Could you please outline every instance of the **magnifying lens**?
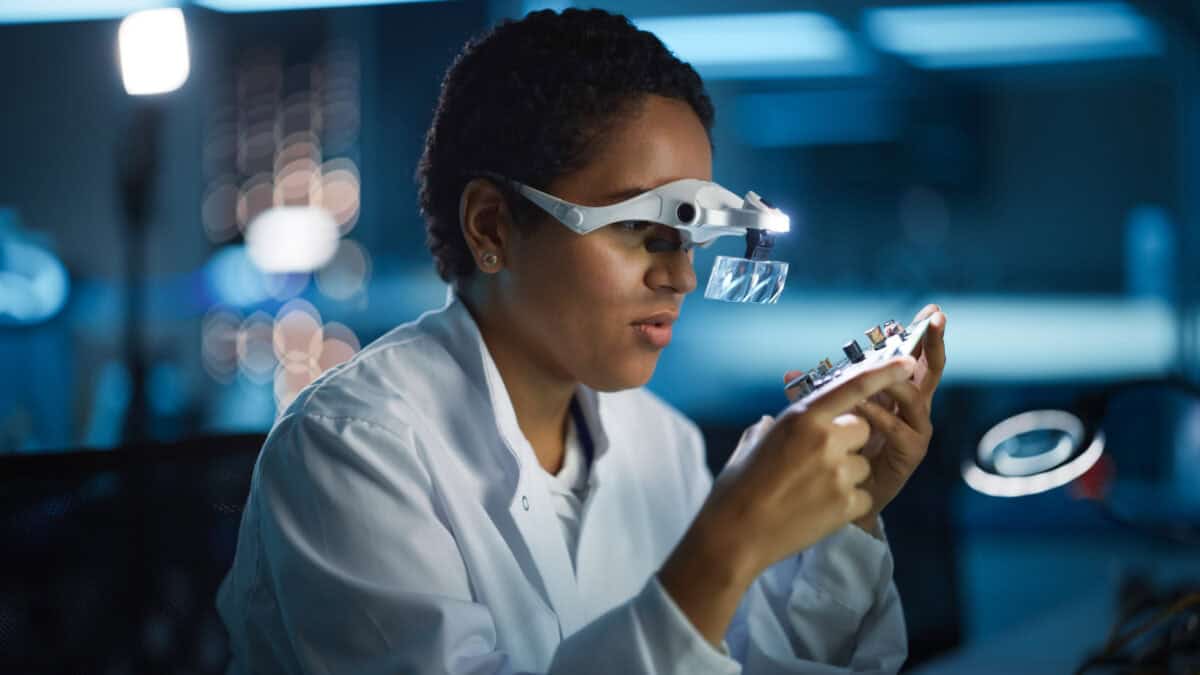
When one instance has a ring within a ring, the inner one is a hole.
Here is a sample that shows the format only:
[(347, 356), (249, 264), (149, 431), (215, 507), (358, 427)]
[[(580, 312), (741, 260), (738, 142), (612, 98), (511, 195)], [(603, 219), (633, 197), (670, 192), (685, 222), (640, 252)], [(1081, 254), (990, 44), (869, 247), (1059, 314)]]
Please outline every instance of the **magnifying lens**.
[(769, 304), (775, 303), (783, 291), (788, 268), (788, 263), (770, 259), (775, 236), (790, 231), (790, 218), (751, 191), (743, 198), (713, 182), (695, 179), (682, 179), (668, 183), (613, 205), (592, 207), (575, 204), (527, 185), (499, 176), (493, 176), (510, 184), (521, 194), (573, 231), (586, 234), (615, 223), (638, 221), (657, 223), (673, 227), (680, 232), (683, 250), (707, 245), (721, 236), (745, 236), (746, 252), (742, 258), (717, 256), (705, 293), (706, 298), (731, 302)]

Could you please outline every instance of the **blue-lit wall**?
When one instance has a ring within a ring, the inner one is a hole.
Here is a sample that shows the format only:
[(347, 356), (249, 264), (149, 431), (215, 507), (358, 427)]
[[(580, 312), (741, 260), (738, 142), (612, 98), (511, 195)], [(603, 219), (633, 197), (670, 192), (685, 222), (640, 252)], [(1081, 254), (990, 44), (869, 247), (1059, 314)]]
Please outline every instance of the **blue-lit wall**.
[[(883, 48), (866, 31), (869, 3), (827, 3), (802, 7), (826, 18), (811, 25), (843, 32), (853, 58), (841, 64), (701, 68), (717, 108), (715, 176), (736, 193), (754, 190), (791, 214), (796, 228), (776, 249), (792, 265), (782, 302), (774, 307), (724, 305), (693, 297), (650, 386), (704, 426), (717, 467), (745, 424), (782, 407), (782, 372), (811, 365), (883, 318), (906, 321), (926, 302), (940, 302), (949, 317), (947, 376), (933, 413), (937, 432), (927, 465), (889, 513), (901, 587), (911, 593), (910, 630), (923, 657), (958, 642), (1005, 635), (1029, 618), (1110, 587), (1070, 576), (1071, 560), (1094, 572), (1098, 557), (1156, 567), (1163, 551), (1134, 534), (1113, 535), (1092, 508), (1065, 488), (1027, 500), (999, 500), (967, 491), (958, 470), (986, 428), (1008, 414), (1036, 405), (1067, 406), (1079, 394), (1120, 379), (1199, 371), (1200, 227), (1200, 73), (1195, 13), (1183, 7), (1137, 7), (1152, 30), (1143, 45), (1043, 62), (1000, 63), (996, 52), (978, 66), (926, 67), (919, 58)], [(236, 351), (210, 352), (275, 320), (297, 298), (327, 326), (340, 323), (360, 345), (443, 301), (425, 246), (413, 175), (444, 70), (463, 41), (499, 17), (520, 13), (522, 3), (472, 0), (240, 15), (187, 7), (193, 69), (184, 89), (166, 96), (159, 179), (150, 214), (142, 348), (148, 370), (148, 430), (157, 441), (270, 428), (282, 392), (269, 345), (261, 368)], [(6, 286), (0, 283), (0, 453), (120, 445), (132, 390), (125, 352), (123, 277), (127, 258), (117, 172), (136, 104), (123, 92), (115, 52), (116, 19), (91, 21), (0, 24), (4, 90), (0, 119), (0, 241), (21, 241), (55, 253), (70, 277), (62, 310), (36, 321), (4, 320)], [(205, 208), (217, 175), (209, 164), (216, 114), (236, 83), (242, 58), (260, 48), (274, 48), (285, 65), (312, 63), (329, 44), (347, 45), (357, 56), (357, 133), (344, 155), (357, 168), (360, 202), (350, 239), (370, 260), (362, 288), (334, 297), (306, 274), (301, 290), (270, 293), (236, 238), (206, 236)], [(1200, 403), (1159, 393), (1127, 403), (1110, 421), (1121, 494), (1134, 515), (1156, 523), (1177, 515), (1200, 521)], [(725, 3), (598, 3), (636, 16), (685, 18), (730, 11)], [(714, 255), (740, 252), (724, 241), (696, 257), (701, 286)], [(793, 11), (791, 3), (758, 2), (738, 11)], [(1184, 555), (1163, 566), (1174, 569), (1195, 561)], [(215, 321), (230, 332), (212, 338)], [(1040, 569), (1050, 580), (1028, 581)]]
[[(797, 339), (796, 358), (807, 364), (883, 312), (904, 319), (924, 301), (953, 296), (964, 310), (950, 337), (981, 334), (973, 310), (981, 296), (1027, 294), (1086, 300), (1098, 295), (1117, 303), (1145, 275), (1166, 280), (1160, 294), (1179, 293), (1187, 272), (1182, 262), (1192, 250), (1181, 182), (1178, 65), (1163, 57), (978, 71), (923, 71), (881, 54), (865, 76), (711, 80), (710, 88), (717, 105), (716, 174), (734, 190), (754, 189), (793, 214), (798, 229), (778, 246), (792, 266), (783, 308), (730, 309), (692, 300), (676, 354), (668, 354), (656, 386), (671, 399), (674, 374), (703, 352), (734, 388), (756, 389), (764, 376), (786, 366), (767, 362), (737, 378), (738, 335), (726, 317), (749, 316), (768, 324), (784, 319), (789, 333), (820, 331), (821, 342)], [(349, 322), (365, 341), (441, 298), (430, 275), (412, 177), (441, 74), (460, 43), (486, 23), (489, 8), (479, 4), (433, 3), (306, 12), (225, 15), (197, 8), (189, 11), (194, 66), (187, 87), (168, 97), (162, 173), (149, 229), (152, 316), (147, 327), (154, 360), (177, 364), (196, 418), (221, 427), (199, 364), (200, 316), (221, 297), (196, 278), (217, 248), (204, 235), (201, 213), (207, 183), (202, 167), (209, 107), (234, 75), (234, 56), (259, 43), (281, 46), (293, 55), (316, 51), (331, 40), (350, 40), (361, 55), (361, 135), (358, 144), (363, 199), (354, 237), (371, 256), (373, 281), (362, 302), (324, 307), (310, 285), (317, 306)], [(9, 158), (0, 168), (0, 203), (12, 207), (25, 227), (48, 234), (75, 282), (61, 330), (71, 330), (70, 371), (79, 379), (69, 400), (74, 442), (85, 442), (102, 365), (121, 352), (121, 286), (125, 258), (115, 164), (134, 106), (121, 89), (113, 52), (116, 21), (6, 25), (0, 50), (8, 63), (20, 63), (0, 133)], [(1131, 256), (1130, 223), (1140, 206), (1159, 210), (1173, 242), (1161, 265)], [(862, 301), (861, 319), (814, 320), (811, 314)], [(972, 355), (950, 379), (986, 379), (988, 371)], [(749, 402), (728, 412), (749, 416), (761, 404)], [(730, 349), (710, 350), (713, 339), (729, 343)], [(1016, 375), (1045, 380), (1030, 368)], [(771, 354), (786, 361), (786, 348)]]

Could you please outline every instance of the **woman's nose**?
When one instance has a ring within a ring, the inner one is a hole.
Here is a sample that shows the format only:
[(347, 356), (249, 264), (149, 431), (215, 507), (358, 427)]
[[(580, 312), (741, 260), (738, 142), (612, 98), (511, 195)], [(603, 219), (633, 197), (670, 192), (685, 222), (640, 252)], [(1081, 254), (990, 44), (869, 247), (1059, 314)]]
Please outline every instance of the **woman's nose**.
[(654, 290), (664, 289), (685, 295), (696, 289), (697, 281), (693, 261), (693, 250), (678, 248), (672, 251), (663, 251), (652, 255), (653, 263), (647, 275), (647, 285)]

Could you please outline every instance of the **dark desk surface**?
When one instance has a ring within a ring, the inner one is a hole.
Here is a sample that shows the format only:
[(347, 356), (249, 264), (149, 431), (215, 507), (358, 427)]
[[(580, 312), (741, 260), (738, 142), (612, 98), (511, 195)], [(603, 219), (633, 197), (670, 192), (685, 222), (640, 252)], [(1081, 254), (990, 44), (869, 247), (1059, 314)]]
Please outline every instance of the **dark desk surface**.
[[(1172, 546), (1134, 535), (1091, 536), (1068, 533), (1037, 533), (970, 536), (964, 543), (960, 575), (966, 608), (965, 646), (911, 671), (920, 675), (944, 675), (970, 673), (977, 675), (1030, 675), (1071, 673), (1104, 643), (1114, 621), (1118, 584), (1123, 573), (1138, 570), (1147, 574), (1157, 587), (1187, 582), (1200, 584), (1200, 547)], [(1029, 608), (1027, 613), (1018, 613), (1023, 606)]]

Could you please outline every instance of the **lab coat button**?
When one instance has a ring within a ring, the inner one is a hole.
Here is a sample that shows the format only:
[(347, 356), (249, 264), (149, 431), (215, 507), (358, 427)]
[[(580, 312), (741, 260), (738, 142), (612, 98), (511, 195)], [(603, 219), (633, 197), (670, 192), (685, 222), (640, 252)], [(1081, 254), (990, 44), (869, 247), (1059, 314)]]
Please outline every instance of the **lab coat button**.
[(521, 503), (525, 511), (528, 511), (530, 507), (529, 506), (529, 502), (527, 496), (522, 496), (521, 501)]

